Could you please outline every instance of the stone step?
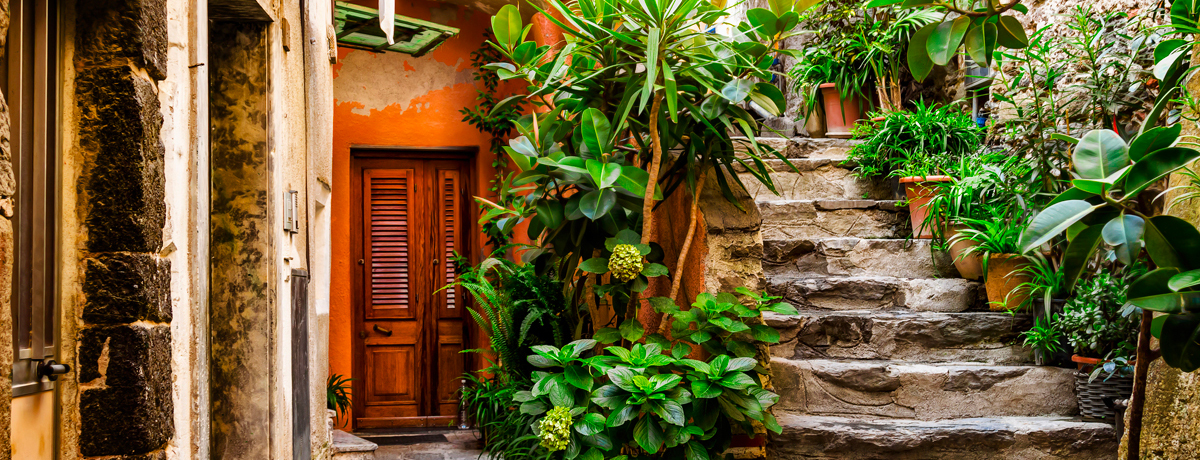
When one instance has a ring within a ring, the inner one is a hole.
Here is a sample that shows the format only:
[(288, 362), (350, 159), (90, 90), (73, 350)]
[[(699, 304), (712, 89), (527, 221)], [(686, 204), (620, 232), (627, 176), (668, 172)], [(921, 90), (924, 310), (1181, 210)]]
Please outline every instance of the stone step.
[(983, 287), (980, 283), (962, 279), (904, 278), (881, 276), (869, 276), (793, 278), (776, 276), (767, 278), (767, 290), (771, 295), (778, 296), (802, 310), (825, 310), (848, 311), (907, 309), (912, 311), (959, 312), (986, 307)]
[(897, 311), (881, 312), (853, 312), (803, 312), (798, 315), (787, 316), (770, 313), (765, 314), (766, 323), (781, 332), (781, 342), (771, 346), (771, 355), (791, 359), (844, 359), (897, 360), (931, 362), (975, 362), (997, 364), (1033, 364), (1032, 350), (1019, 344), (1019, 333), (1029, 328), (1033, 322), (1029, 316), (997, 312), (946, 313)]
[(814, 199), (837, 200), (892, 200), (898, 198), (894, 185), (885, 180), (862, 179), (853, 175), (853, 165), (844, 164), (840, 159), (823, 159), (803, 158), (790, 160), (794, 170), (781, 160), (765, 160), (764, 164), (772, 171), (771, 177), (779, 194), (773, 192), (739, 164), (736, 169), (739, 170), (739, 177), (750, 195), (756, 199), (767, 200), (810, 200)]
[(763, 220), (762, 235), (764, 240), (810, 239), (838, 237), (877, 238), (906, 238), (912, 234), (907, 208), (898, 205), (899, 201), (889, 200), (767, 200), (757, 202)]
[(847, 459), (898, 460), (1073, 460), (1113, 458), (1118, 449), (1119, 435), (1109, 424), (1080, 422), (1061, 417), (1007, 417), (959, 419), (932, 421), (857, 418), (784, 414), (776, 413), (784, 432), (778, 435), (772, 434), (768, 444), (769, 458), (781, 460), (842, 460)]
[(894, 361), (798, 360), (773, 357), (771, 363), (775, 392), (781, 396), (775, 409), (798, 414), (819, 415), (851, 415), (926, 420), (970, 417), (1072, 415), (1079, 413), (1074, 390), (1076, 370), (1042, 366), (1010, 366), (964, 363), (918, 364)]
[(816, 238), (812, 239), (763, 240), (764, 257), (762, 262), (766, 276), (807, 277), (835, 275), (850, 276), (893, 276), (910, 278), (937, 277), (960, 277), (948, 252), (934, 250), (931, 240), (925, 239)]
[[(847, 152), (854, 144), (862, 142), (844, 139), (796, 137), (783, 138), (779, 137), (757, 137), (758, 143), (768, 145), (783, 154), (785, 158), (794, 159), (804, 158), (823, 159), (835, 159), (840, 160), (845, 159)], [(733, 137), (736, 153), (744, 155), (747, 151), (747, 142), (745, 137)], [(768, 157), (762, 157), (765, 161)]]

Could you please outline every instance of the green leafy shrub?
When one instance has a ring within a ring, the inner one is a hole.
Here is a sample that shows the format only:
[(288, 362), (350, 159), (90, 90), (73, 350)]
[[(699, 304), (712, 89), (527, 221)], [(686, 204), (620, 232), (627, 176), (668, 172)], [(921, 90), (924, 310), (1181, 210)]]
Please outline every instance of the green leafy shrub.
[[(779, 398), (762, 387), (764, 370), (754, 357), (753, 341), (779, 342), (778, 332), (760, 323), (762, 311), (795, 314), (795, 308), (772, 297), (741, 290), (752, 302), (751, 307), (740, 304), (732, 294), (701, 295), (691, 310), (681, 311), (668, 299), (656, 298), (653, 303), (676, 317), (675, 342), (655, 333), (644, 337), (641, 330), (611, 330), (598, 332), (597, 339), (580, 339), (561, 347), (535, 346), (527, 361), (541, 370), (533, 372), (532, 388), (513, 395), (522, 413), (541, 417), (534, 425), (545, 453), (563, 450), (564, 459), (626, 458), (616, 454), (632, 452), (666, 458), (712, 458), (727, 449), (734, 428), (750, 434), (755, 421), (778, 433), (781, 429), (768, 410)], [(707, 361), (688, 359), (696, 345), (714, 355)], [(646, 342), (596, 348), (601, 342), (635, 341), (644, 338)]]
[(957, 175), (956, 169), (961, 159), (977, 152), (981, 145), (983, 130), (957, 105), (934, 106), (918, 101), (912, 111), (884, 113), (882, 121), (858, 124), (855, 128), (853, 137), (864, 140), (848, 151), (848, 162), (855, 165), (855, 175), (866, 178), (888, 176), (904, 177), (908, 176)]
[(1062, 314), (1058, 315), (1054, 326), (1064, 333), (1076, 353), (1082, 356), (1097, 358), (1132, 357), (1136, 349), (1139, 319), (1123, 308), (1126, 302), (1127, 285), (1125, 281), (1114, 277), (1107, 273), (1100, 273), (1078, 284), (1074, 295), (1067, 301)]

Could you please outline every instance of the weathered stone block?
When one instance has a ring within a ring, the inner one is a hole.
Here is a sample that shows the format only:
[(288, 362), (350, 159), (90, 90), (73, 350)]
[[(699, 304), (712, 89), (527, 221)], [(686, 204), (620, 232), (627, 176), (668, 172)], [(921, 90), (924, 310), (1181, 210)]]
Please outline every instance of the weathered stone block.
[(153, 78), (160, 80), (165, 78), (168, 45), (166, 0), (90, 0), (78, 2), (76, 17), (77, 42), (76, 57), (81, 63), (81, 67), (123, 65), (126, 59), (138, 66), (144, 67)]
[(143, 320), (158, 322), (170, 322), (172, 318), (170, 299), (170, 262), (154, 254), (120, 253), (108, 253), (84, 260), (85, 268), (83, 289), (86, 299), (82, 313), (85, 321), (94, 324), (128, 323)]
[(80, 413), (81, 421), (80, 446), (84, 456), (127, 455), (147, 454), (164, 447), (173, 434), (171, 383), (172, 377), (170, 354), (171, 348), (170, 329), (166, 326), (146, 327), (130, 325), (87, 328), (82, 333), (79, 351), (79, 378), (84, 387), (80, 393)]
[(164, 148), (159, 137), (162, 118), (153, 83), (135, 75), (128, 67), (114, 68), (92, 68), (81, 71), (77, 79), (77, 94), (80, 117), (79, 129), (80, 143), (86, 162), (85, 171), (80, 180), (88, 207), (86, 218), (88, 229), (87, 249), (93, 252), (159, 252), (165, 216), (163, 165)]
[(1071, 416), (1079, 413), (1073, 387), (1074, 370), (1039, 366), (1000, 366), (981, 364), (925, 364), (884, 361), (796, 360), (772, 358), (776, 392), (781, 395), (777, 410), (818, 415), (857, 415), (928, 420), (998, 416)]

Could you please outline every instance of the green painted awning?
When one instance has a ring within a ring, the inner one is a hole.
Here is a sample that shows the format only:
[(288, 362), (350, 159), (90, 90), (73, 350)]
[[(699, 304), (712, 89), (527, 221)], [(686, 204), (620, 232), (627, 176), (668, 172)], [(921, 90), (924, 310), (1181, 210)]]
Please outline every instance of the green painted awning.
[(338, 0), (335, 4), (335, 29), (339, 45), (360, 49), (375, 51), (391, 51), (404, 53), (419, 57), (435, 49), (446, 40), (458, 34), (460, 29), (395, 14), (394, 44), (389, 45), (383, 31), (379, 26), (379, 17), (378, 10)]

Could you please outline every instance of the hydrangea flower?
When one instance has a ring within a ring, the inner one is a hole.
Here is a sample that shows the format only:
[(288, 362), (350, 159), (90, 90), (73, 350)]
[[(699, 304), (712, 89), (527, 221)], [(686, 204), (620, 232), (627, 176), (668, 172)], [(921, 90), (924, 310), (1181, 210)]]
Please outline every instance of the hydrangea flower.
[(541, 446), (552, 452), (566, 449), (569, 443), (572, 424), (572, 417), (568, 407), (557, 406), (547, 412), (545, 417), (539, 422)]
[(619, 280), (625, 282), (629, 281), (637, 277), (641, 272), (643, 268), (643, 260), (642, 255), (638, 249), (633, 245), (625, 244), (615, 245), (608, 265), (609, 271)]

